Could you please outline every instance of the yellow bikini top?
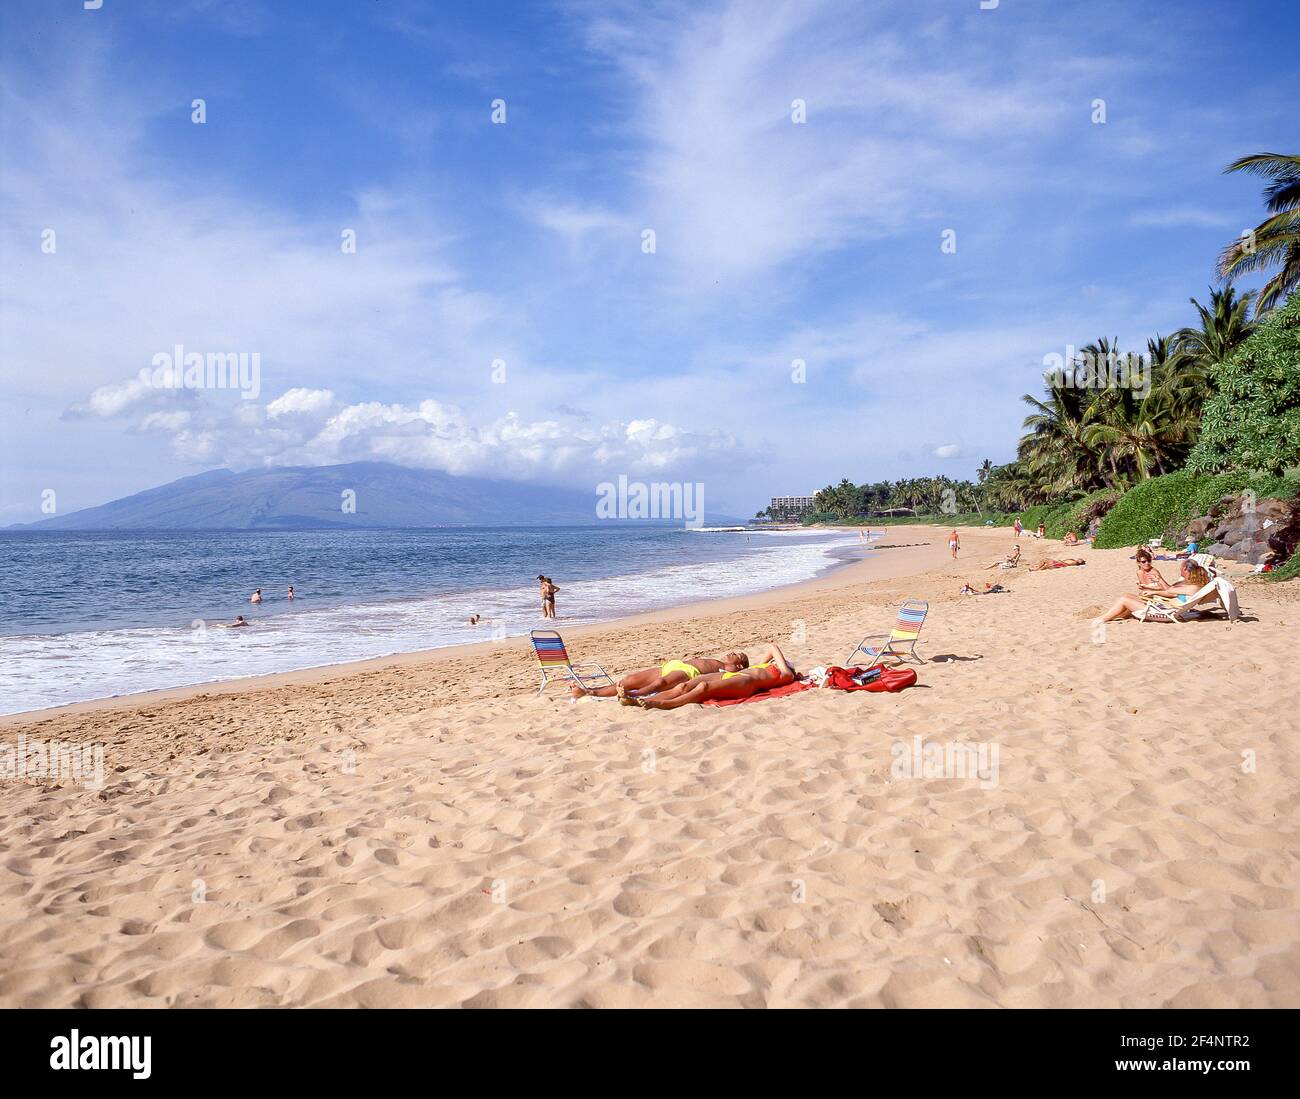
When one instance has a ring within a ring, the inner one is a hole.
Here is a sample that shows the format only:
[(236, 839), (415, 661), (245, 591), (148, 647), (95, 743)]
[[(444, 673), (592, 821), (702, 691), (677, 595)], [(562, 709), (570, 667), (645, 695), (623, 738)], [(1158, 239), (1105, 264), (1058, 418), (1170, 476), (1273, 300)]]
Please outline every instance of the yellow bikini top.
[(774, 661), (768, 661), (762, 663), (750, 665), (749, 667), (740, 671), (732, 672), (723, 672), (723, 680), (742, 674), (746, 671), (771, 667)]

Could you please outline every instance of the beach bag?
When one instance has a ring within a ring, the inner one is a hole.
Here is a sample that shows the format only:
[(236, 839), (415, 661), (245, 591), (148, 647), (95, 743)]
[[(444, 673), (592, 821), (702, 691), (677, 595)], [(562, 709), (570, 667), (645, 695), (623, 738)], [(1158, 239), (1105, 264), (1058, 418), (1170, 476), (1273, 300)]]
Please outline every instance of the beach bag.
[(850, 691), (897, 692), (916, 684), (917, 678), (915, 670), (910, 668), (888, 668), (878, 665), (869, 669), (854, 668), (850, 669), (834, 666), (826, 668), (826, 686), (832, 689)]

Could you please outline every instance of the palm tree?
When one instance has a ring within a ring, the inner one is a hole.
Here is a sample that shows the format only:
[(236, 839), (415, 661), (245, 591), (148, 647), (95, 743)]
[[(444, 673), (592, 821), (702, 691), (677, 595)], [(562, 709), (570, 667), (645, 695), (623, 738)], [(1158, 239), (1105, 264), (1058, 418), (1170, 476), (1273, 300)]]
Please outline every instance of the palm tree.
[(1207, 373), (1227, 359), (1254, 331), (1256, 325), (1249, 318), (1250, 308), (1257, 295), (1256, 291), (1249, 291), (1239, 296), (1231, 284), (1220, 290), (1212, 289), (1208, 306), (1202, 304), (1194, 298), (1189, 299), (1199, 314), (1200, 327), (1184, 327), (1175, 334), (1173, 341), (1180, 368), (1193, 367)]
[(987, 480), (994, 467), (992, 461), (986, 457), (981, 463), (977, 470), (977, 481), (981, 486)]
[(1027, 432), (1019, 441), (1019, 457), (1022, 469), (1044, 494), (1053, 495), (1074, 489), (1094, 487), (1100, 468), (1098, 456), (1085, 440), (1085, 419), (1089, 405), (1088, 391), (1067, 383), (1073, 379), (1049, 377), (1047, 392), (1042, 400), (1027, 393), (1021, 399), (1032, 408), (1023, 425)]
[(1224, 169), (1225, 173), (1243, 171), (1262, 176), (1271, 181), (1264, 192), (1270, 216), (1249, 233), (1229, 244), (1219, 257), (1219, 274), (1224, 279), (1231, 279), (1243, 273), (1264, 270), (1280, 263), (1280, 268), (1259, 294), (1258, 311), (1264, 312), (1282, 303), (1300, 283), (1300, 156), (1269, 153), (1258, 153), (1238, 159)]

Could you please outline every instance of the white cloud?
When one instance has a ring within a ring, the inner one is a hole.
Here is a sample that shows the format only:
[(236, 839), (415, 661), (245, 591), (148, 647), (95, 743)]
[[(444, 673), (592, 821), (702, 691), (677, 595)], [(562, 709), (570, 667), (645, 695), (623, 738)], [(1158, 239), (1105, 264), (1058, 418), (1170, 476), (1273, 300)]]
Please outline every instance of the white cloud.
[(459, 474), (538, 482), (563, 482), (566, 477), (602, 470), (639, 474), (697, 471), (704, 460), (713, 468), (737, 466), (746, 457), (735, 438), (723, 432), (697, 433), (651, 418), (608, 421), (594, 425), (546, 419), (529, 420), (513, 412), (475, 423), (457, 406), (429, 398), (416, 404), (369, 402), (341, 405), (329, 390), (292, 389), (263, 406), (231, 394), (155, 389), (133, 379), (114, 387), (101, 387), (89, 400), (68, 410), (69, 417), (117, 421), (133, 431), (160, 433), (168, 438), (174, 455), (180, 460), (242, 468), (283, 465), (322, 465), (371, 459)]
[(1130, 224), (1136, 227), (1151, 228), (1182, 228), (1186, 227), (1222, 229), (1231, 225), (1231, 219), (1223, 214), (1202, 207), (1187, 205), (1181, 205), (1167, 208), (1137, 212), (1130, 217)]
[[(946, 39), (941, 49), (922, 35), (903, 33), (861, 4), (820, 1), (754, 6), (741, 3), (649, 15), (638, 7), (600, 8), (586, 26), (589, 45), (618, 65), (634, 83), (633, 125), (646, 144), (637, 169), (636, 217), (658, 233), (658, 256), (689, 284), (770, 273), (802, 255), (831, 251), (917, 225), (941, 198), (1021, 189), (1031, 181), (1007, 132), (1021, 139), (1040, 132), (1063, 112), (1052, 91), (1063, 80), (1048, 59), (1028, 50), (1011, 65), (1004, 53), (984, 53), (957, 34)], [(792, 121), (794, 100), (807, 103), (807, 123)], [(997, 160), (982, 155), (992, 139), (1004, 150)]]
[(935, 457), (946, 460), (957, 458), (961, 456), (961, 447), (956, 444), (946, 444), (936, 447), (932, 452)]
[(274, 419), (295, 413), (319, 413), (331, 407), (335, 399), (333, 391), (303, 388), (293, 388), (269, 403), (266, 408), (268, 418)]

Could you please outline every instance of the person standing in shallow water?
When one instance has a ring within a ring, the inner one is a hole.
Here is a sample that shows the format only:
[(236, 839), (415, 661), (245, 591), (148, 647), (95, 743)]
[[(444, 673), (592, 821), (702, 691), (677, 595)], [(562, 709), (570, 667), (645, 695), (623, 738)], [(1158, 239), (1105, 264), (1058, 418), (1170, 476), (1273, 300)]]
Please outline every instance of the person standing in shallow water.
[(552, 619), (556, 617), (555, 606), (555, 594), (559, 589), (549, 578), (544, 575), (539, 574), (538, 578), (539, 586), (539, 596), (541, 600), (543, 617)]

